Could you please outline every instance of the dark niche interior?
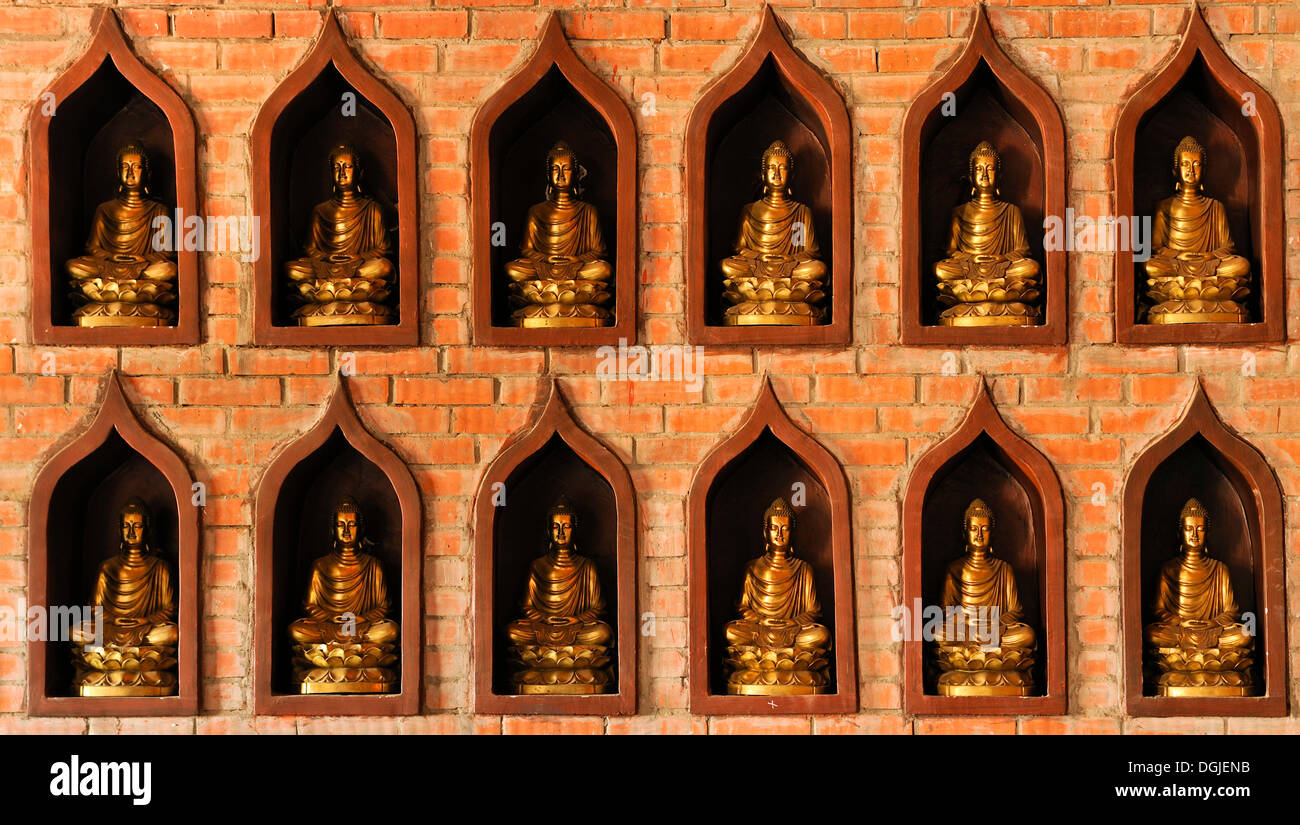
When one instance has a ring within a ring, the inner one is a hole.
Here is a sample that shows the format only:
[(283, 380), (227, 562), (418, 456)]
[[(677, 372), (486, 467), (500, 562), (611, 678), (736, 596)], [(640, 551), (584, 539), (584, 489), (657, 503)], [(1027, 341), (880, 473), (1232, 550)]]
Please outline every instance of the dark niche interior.
[[(987, 434), (981, 434), (972, 444), (948, 462), (931, 482), (923, 506), (921, 546), (922, 603), (942, 607), (943, 582), (948, 565), (964, 557), (966, 542), (962, 517), (973, 498), (982, 498), (995, 515), (991, 543), (994, 556), (1008, 563), (1013, 569), (1024, 615), (1023, 621), (1034, 629), (1037, 642), (1036, 660), (1033, 670), (1036, 697), (1045, 695), (1047, 658), (1051, 653), (1041, 595), (1045, 590), (1043, 512), (1030, 492), (1033, 487), (1004, 452)], [(924, 693), (937, 696), (938, 672), (928, 646), (923, 652), (925, 662)]]
[[(1144, 114), (1136, 130), (1133, 166), (1134, 215), (1154, 217), (1161, 201), (1176, 195), (1173, 152), (1183, 137), (1190, 135), (1207, 150), (1203, 173), (1204, 194), (1224, 204), (1236, 253), (1251, 263), (1251, 292), (1244, 302), (1254, 321), (1260, 320), (1260, 261), (1256, 252), (1261, 221), (1252, 217), (1251, 191), (1258, 191), (1259, 153), (1255, 129), (1243, 111), (1243, 101), (1220, 85), (1206, 66), (1203, 57), (1198, 53), (1181, 79), (1162, 100)], [(1138, 310), (1147, 305), (1144, 262), (1135, 262), (1133, 271)]]
[[(1236, 603), (1241, 612), (1256, 615), (1255, 661), (1253, 672), (1258, 697), (1268, 695), (1268, 686), (1264, 683), (1265, 669), (1260, 666), (1267, 650), (1266, 623), (1258, 610), (1256, 557), (1260, 540), (1260, 520), (1249, 483), (1199, 433), (1164, 460), (1149, 478), (1143, 499), (1141, 529), (1141, 589), (1143, 626), (1155, 619), (1152, 611), (1162, 567), (1177, 558), (1182, 544), (1180, 513), (1188, 498), (1198, 498), (1209, 514), (1206, 544), (1208, 555), (1228, 566)], [(1156, 671), (1147, 663), (1143, 644), (1143, 695), (1155, 696)]]
[[(179, 576), (178, 528), (177, 521), (178, 505), (171, 485), (161, 471), (128, 445), (114, 429), (102, 445), (66, 471), (56, 484), (50, 499), (46, 547), (46, 594), (31, 594), (32, 604), (90, 607), (100, 564), (120, 552), (120, 509), (132, 498), (141, 498), (149, 508), (151, 517), (147, 540), (154, 551), (170, 565), (177, 601), (177, 617), (172, 620), (179, 622), (182, 593)], [(69, 642), (55, 641), (44, 645), (46, 660), (45, 696), (73, 696), (73, 672)], [(195, 650), (194, 645), (182, 643), (180, 651)]]
[[(64, 268), (67, 261), (83, 254), (95, 211), (101, 203), (117, 198), (119, 184), (116, 158), (118, 150), (131, 141), (141, 143), (149, 155), (148, 197), (175, 210), (177, 189), (173, 132), (164, 112), (130, 83), (118, 70), (110, 57), (106, 56), (97, 70), (65, 99), (52, 102), (57, 105), (56, 116), (49, 119), (49, 229), (51, 317), (55, 325), (72, 325), (71, 313), (76, 308), (70, 298), (69, 278)], [(193, 297), (178, 293), (178, 303)]]
[[(540, 80), (498, 116), (490, 131), (489, 144), (491, 224), (501, 223), (505, 229), (505, 244), (497, 245), (492, 237), (479, 238), (477, 242), (490, 244), (492, 291), (492, 325), (512, 327), (505, 264), (518, 257), (529, 207), (547, 199), (547, 153), (561, 139), (571, 146), (586, 174), (578, 179), (579, 198), (593, 205), (598, 213), (608, 263), (617, 265), (618, 238), (617, 207), (618, 182), (617, 148), (613, 134), (605, 120), (569, 82), (558, 66), (552, 66)], [(608, 283), (616, 290), (620, 282), (616, 274)], [(616, 300), (609, 305), (616, 312)]]
[[(525, 594), (531, 562), (547, 552), (549, 544), (547, 513), (562, 494), (576, 511), (574, 538), (577, 553), (594, 561), (606, 609), (600, 618), (609, 624), (617, 643), (625, 641), (619, 634), (617, 559), (618, 521), (613, 488), (605, 478), (577, 455), (557, 433), (543, 447), (519, 465), (503, 481), (504, 506), (495, 507), (494, 544), (493, 548), (492, 639), (489, 652), (492, 671), (492, 692), (498, 695), (513, 695), (506, 626), (523, 615), (519, 607)], [(613, 649), (610, 669), (614, 680), (610, 693), (618, 693), (619, 657), (624, 654), (617, 646)]]
[(830, 175), (830, 141), (821, 121), (809, 103), (777, 69), (770, 55), (750, 80), (715, 110), (708, 124), (705, 153), (707, 218), (706, 277), (706, 324), (722, 327), (724, 307), (720, 262), (733, 254), (743, 207), (763, 197), (761, 165), (763, 153), (774, 140), (783, 140), (794, 155), (790, 178), (790, 197), (810, 207), (814, 217), (813, 234), (820, 248), (819, 257), (829, 268), (824, 284), (827, 324), (834, 320), (833, 279), (830, 274), (836, 271), (831, 236), (832, 189)]
[[(289, 625), (304, 615), (302, 606), (309, 587), (314, 560), (333, 551), (332, 509), (345, 494), (356, 499), (364, 519), (363, 536), (371, 542), (362, 550), (376, 557), (381, 564), (390, 605), (388, 618), (402, 624), (402, 516), (397, 494), (382, 470), (350, 445), (340, 430), (336, 429), (328, 439), (287, 474), (275, 502), (271, 584), (272, 606), (272, 625), (257, 631), (271, 634), (272, 694), (298, 694), (291, 680), (292, 660)], [(407, 662), (399, 658), (397, 684), (401, 685), (401, 668), (421, 666), (419, 662)], [(419, 633), (421, 628), (401, 625), (400, 634)]]
[[(923, 325), (936, 325), (943, 306), (939, 304), (934, 264), (946, 256), (953, 209), (970, 199), (969, 155), (981, 140), (992, 142), (1002, 161), (998, 179), (999, 198), (1020, 207), (1030, 246), (1029, 256), (1040, 265), (1040, 280), (1047, 274), (1042, 230), (1046, 195), (1042, 135), (1030, 110), (1017, 98), (1004, 88), (983, 58), (973, 73), (953, 92), (955, 100), (941, 104), (930, 113), (923, 128), (920, 156), (920, 183), (922, 234), (921, 309)], [(955, 106), (955, 114), (945, 115), (949, 105)]]
[[(757, 440), (719, 472), (708, 492), (706, 507), (707, 540), (706, 549), (709, 694), (726, 696), (725, 624), (740, 617), (736, 607), (748, 563), (765, 552), (763, 513), (778, 495), (791, 504), (794, 492), (801, 489), (807, 498), (803, 506), (794, 505), (795, 519), (791, 545), (795, 556), (811, 564), (821, 612), (818, 622), (825, 625), (837, 642), (830, 500), (829, 493), (803, 461), (767, 428)], [(855, 651), (835, 648), (831, 649), (832, 664), (826, 671), (830, 693), (837, 693), (838, 656), (854, 656)]]
[(299, 305), (290, 295), (284, 271), (285, 263), (301, 256), (310, 236), (313, 208), (333, 196), (332, 174), (329, 167), (329, 152), (339, 144), (351, 144), (356, 151), (363, 171), (359, 183), (362, 194), (376, 201), (383, 211), (390, 241), (389, 259), (398, 270), (391, 281), (389, 304), (399, 311), (397, 283), (413, 274), (400, 272), (398, 206), (397, 141), (393, 126), (381, 111), (338, 72), (333, 63), (328, 63), (318, 76), (291, 101), (276, 118), (272, 133), (269, 168), (271, 237), (261, 240), (271, 255), (272, 289), (272, 323), (276, 326), (297, 326), (290, 315)]

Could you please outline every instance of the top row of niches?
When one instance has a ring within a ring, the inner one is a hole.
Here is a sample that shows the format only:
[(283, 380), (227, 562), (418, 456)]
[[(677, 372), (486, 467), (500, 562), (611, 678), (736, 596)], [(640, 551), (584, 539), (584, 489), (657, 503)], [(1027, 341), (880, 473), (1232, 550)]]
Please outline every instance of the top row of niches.
[[(48, 344), (191, 344), (200, 342), (199, 252), (236, 252), (253, 266), (253, 343), (298, 346), (414, 345), (420, 343), (418, 136), (409, 106), (359, 61), (330, 11), (316, 45), (264, 103), (251, 130), (252, 217), (198, 214), (195, 118), (179, 95), (133, 54), (111, 9), (99, 10), (90, 48), (35, 101), (28, 130), (33, 232), (33, 341)], [(1066, 205), (1067, 159), (1062, 114), (1049, 93), (1003, 53), (981, 5), (964, 48), (910, 106), (903, 124), (901, 161), (900, 340), (907, 345), (1062, 345), (1068, 338), (1068, 251), (1115, 251), (1115, 336), (1120, 343), (1259, 343), (1284, 341), (1283, 127), (1273, 98), (1230, 61), (1194, 7), (1179, 49), (1124, 104), (1114, 129), (1115, 216), (1076, 216)], [(852, 340), (853, 136), (844, 100), (833, 83), (792, 47), (770, 7), (738, 64), (707, 87), (689, 115), (684, 141), (685, 311), (690, 342), (721, 345), (849, 344)], [(469, 138), (472, 342), (492, 346), (583, 346), (635, 341), (637, 329), (637, 133), (627, 102), (577, 58), (553, 14), (530, 61), (479, 108)]]

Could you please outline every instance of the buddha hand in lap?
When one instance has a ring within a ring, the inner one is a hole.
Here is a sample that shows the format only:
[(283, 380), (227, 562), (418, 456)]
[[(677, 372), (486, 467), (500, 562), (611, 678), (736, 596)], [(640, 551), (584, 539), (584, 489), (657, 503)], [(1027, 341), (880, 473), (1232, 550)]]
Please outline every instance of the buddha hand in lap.
[(1026, 256), (1030, 248), (1022, 214), (1017, 205), (997, 199), (1001, 159), (991, 143), (981, 140), (969, 157), (969, 175), (972, 186), (971, 199), (953, 210), (946, 257), (935, 265), (940, 302), (949, 307), (939, 317), (940, 324), (952, 326), (1008, 326), (1041, 324), (1039, 277), (1039, 264)]
[(553, 146), (546, 158), (548, 182), (546, 200), (529, 208), (519, 258), (505, 264), (505, 271), (510, 281), (511, 303), (518, 308), (512, 314), (513, 324), (523, 327), (597, 327), (612, 324), (612, 316), (606, 306), (612, 298), (608, 282), (614, 271), (605, 258), (606, 251), (596, 206), (578, 199), (580, 179), (586, 175), (572, 149), (561, 140)]
[(1180, 142), (1174, 151), (1174, 170), (1177, 181), (1177, 194), (1161, 202), (1155, 215), (1152, 236), (1153, 255), (1144, 263), (1148, 281), (1148, 297), (1153, 304), (1146, 313), (1146, 322), (1154, 324), (1195, 323), (1246, 323), (1250, 321), (1249, 312), (1239, 302), (1249, 295), (1250, 264), (1244, 257), (1236, 255), (1225, 208), (1221, 202), (1203, 194), (1203, 178), (1206, 152), (1190, 135)]
[(814, 217), (810, 207), (789, 198), (789, 183), (793, 167), (793, 155), (784, 143), (778, 140), (772, 143), (763, 154), (761, 168), (764, 198), (744, 206), (734, 247), (736, 254), (721, 261), (726, 308), (723, 321), (727, 325), (813, 325), (825, 322), (825, 311), (817, 305), (826, 298), (822, 288), (827, 266), (818, 257), (819, 248), (814, 231)]
[(302, 305), (292, 315), (301, 326), (365, 325), (391, 324), (394, 312), (384, 303), (389, 296), (394, 267), (390, 259), (390, 241), (383, 210), (376, 201), (363, 195), (360, 188), (362, 170), (357, 153), (350, 145), (338, 145), (330, 153), (329, 164), (335, 190), (331, 199), (317, 205), (312, 212), (309, 238), (302, 258), (286, 263), (286, 273)]
[(176, 603), (169, 565), (149, 547), (150, 513), (142, 501), (134, 498), (123, 507), (119, 520), (121, 552), (101, 563), (91, 605), (102, 612), (102, 622), (87, 622), (72, 630), (75, 688), (81, 696), (160, 696), (176, 694), (175, 656), (180, 634), (175, 619)]
[(605, 609), (595, 562), (576, 553), (574, 533), (577, 523), (575, 510), (562, 496), (547, 514), (549, 552), (532, 562), (521, 608), (523, 616), (506, 626), (515, 672), (511, 678), (515, 691), (522, 694), (595, 694), (609, 692), (612, 688), (609, 648), (615, 644), (611, 626), (599, 618)]
[(727, 686), (728, 694), (781, 695), (825, 693), (829, 688), (826, 674), (832, 637), (828, 628), (816, 622), (821, 612), (811, 565), (793, 556), (792, 537), (795, 521), (793, 510), (782, 498), (776, 498), (763, 515), (766, 552), (747, 565), (738, 608), (741, 617), (726, 624), (724, 633), (728, 644), (727, 663), (731, 671)]
[(1182, 546), (1179, 556), (1165, 564), (1161, 571), (1154, 608), (1155, 621), (1143, 629), (1149, 658), (1160, 672), (1157, 682), (1157, 694), (1171, 696), (1244, 696), (1253, 694), (1252, 664), (1253, 638), (1249, 628), (1240, 621), (1241, 615), (1235, 599), (1227, 566), (1207, 555), (1206, 538), (1209, 525), (1208, 513), (1194, 497), (1186, 503), (1180, 515)]
[(176, 302), (175, 284), (177, 269), (170, 241), (163, 243), (162, 225), (170, 225), (171, 215), (168, 207), (147, 197), (148, 155), (139, 143), (131, 143), (121, 148), (117, 154), (119, 197), (99, 205), (93, 216), (85, 255), (66, 261), (65, 269), (72, 280), (73, 300), (81, 305), (73, 313), (73, 320), (80, 326), (163, 326), (174, 324), (176, 314), (170, 306)]
[(966, 550), (963, 557), (950, 563), (945, 574), (942, 599), (946, 619), (935, 639), (934, 653), (940, 672), (938, 687), (940, 695), (967, 696), (1030, 695), (1034, 688), (1032, 669), (1036, 638), (1034, 629), (1022, 621), (1024, 616), (1013, 569), (1008, 563), (993, 556), (991, 535), (996, 522), (992, 510), (978, 497), (971, 502), (963, 516)]
[(355, 500), (345, 496), (332, 511), (333, 552), (314, 561), (310, 583), (303, 607), (306, 616), (291, 623), (289, 633), (295, 643), (294, 654), (295, 677), (302, 693), (377, 693), (390, 691), (396, 680), (396, 644), (400, 635), (398, 624), (387, 618), (390, 605), (380, 560), (360, 549), (367, 543), (364, 537), (364, 520)]

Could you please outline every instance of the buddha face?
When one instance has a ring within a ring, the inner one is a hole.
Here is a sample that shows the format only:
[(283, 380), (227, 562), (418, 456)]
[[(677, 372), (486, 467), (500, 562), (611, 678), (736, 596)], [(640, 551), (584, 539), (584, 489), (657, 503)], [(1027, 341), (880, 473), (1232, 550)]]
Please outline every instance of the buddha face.
[(994, 156), (983, 154), (979, 154), (972, 157), (972, 185), (981, 193), (991, 193), (996, 191), (998, 159)]
[(571, 192), (575, 162), (572, 154), (562, 151), (552, 153), (549, 159), (548, 175), (550, 184), (553, 189), (560, 192)]
[(1201, 180), (1203, 163), (1203, 158), (1201, 152), (1191, 149), (1178, 152), (1176, 173), (1180, 183), (1193, 187), (1198, 186)]
[(558, 547), (567, 547), (572, 542), (573, 516), (567, 513), (559, 513), (551, 516), (550, 537), (553, 544)]
[(766, 524), (766, 539), (769, 546), (778, 549), (785, 549), (789, 547), (791, 535), (791, 525), (789, 516), (773, 515), (768, 517)]
[(331, 166), (332, 176), (335, 187), (343, 192), (354, 188), (357, 169), (357, 162), (352, 152), (340, 151), (332, 157)]
[(356, 513), (338, 512), (335, 516), (335, 533), (337, 541), (340, 546), (352, 548), (356, 546), (358, 538), (358, 517)]
[(120, 156), (118, 173), (120, 182), (123, 188), (129, 191), (137, 191), (142, 187), (145, 167), (145, 158), (138, 152), (126, 152)]
[(123, 544), (126, 548), (137, 549), (143, 548), (145, 536), (145, 516), (141, 513), (127, 512), (122, 514), (120, 522), (121, 535)]
[(968, 545), (972, 548), (983, 550), (989, 548), (992, 528), (990, 517), (981, 515), (973, 515), (966, 520), (966, 538)]
[(1188, 549), (1199, 550), (1204, 549), (1206, 534), (1206, 521), (1203, 516), (1195, 515), (1188, 515), (1183, 518), (1181, 523), (1184, 546)]
[(788, 184), (789, 176), (790, 159), (786, 156), (778, 153), (774, 153), (768, 157), (763, 172), (764, 182), (771, 192), (785, 192)]

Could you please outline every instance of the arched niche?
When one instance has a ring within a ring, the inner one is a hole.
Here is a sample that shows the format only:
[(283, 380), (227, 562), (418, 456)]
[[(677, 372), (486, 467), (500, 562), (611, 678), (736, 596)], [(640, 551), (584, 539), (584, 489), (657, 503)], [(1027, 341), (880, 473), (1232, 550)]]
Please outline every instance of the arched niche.
[[(904, 120), (902, 150), (902, 271), (900, 276), (901, 338), (906, 344), (960, 344), (1025, 345), (1064, 344), (1068, 337), (1066, 254), (1064, 248), (1044, 250), (1044, 217), (1064, 218), (1066, 203), (1066, 160), (1063, 121), (1059, 110), (1048, 92), (1008, 58), (996, 41), (984, 6), (978, 4), (969, 39), (953, 64), (912, 103)], [(1001, 156), (1000, 198), (1021, 208), (1031, 249), (1027, 255), (1040, 264), (1042, 325), (1011, 327), (953, 327), (940, 325), (937, 282), (933, 266), (946, 255), (952, 210), (970, 198), (969, 154), (982, 139), (992, 142)]]
[[(1134, 716), (1282, 716), (1287, 714), (1287, 699), (1282, 495), (1279, 483), (1261, 453), (1221, 422), (1200, 383), (1183, 415), (1174, 428), (1145, 449), (1134, 463), (1124, 487), (1121, 528), (1123, 547), (1123, 623), (1127, 714)], [(1144, 671), (1143, 628), (1149, 622), (1161, 567), (1176, 556), (1180, 547), (1179, 514), (1188, 497), (1200, 499), (1211, 516), (1206, 545), (1210, 555), (1228, 566), (1238, 607), (1256, 616), (1254, 680), (1259, 694), (1251, 697), (1167, 697), (1153, 695), (1151, 674)]]
[(1160, 201), (1174, 194), (1173, 153), (1179, 141), (1189, 134), (1206, 148), (1205, 194), (1223, 202), (1237, 253), (1250, 260), (1252, 280), (1245, 305), (1251, 314), (1251, 323), (1150, 324), (1137, 321), (1146, 290), (1145, 264), (1126, 254), (1115, 254), (1116, 336), (1121, 343), (1165, 344), (1280, 343), (1285, 339), (1283, 178), (1285, 160), (1280, 112), (1268, 92), (1234, 64), (1218, 43), (1198, 8), (1194, 6), (1180, 46), (1166, 65), (1144, 82), (1122, 108), (1113, 134), (1117, 215), (1155, 216)]
[(81, 327), (73, 324), (67, 261), (83, 254), (96, 207), (118, 196), (116, 152), (129, 141), (140, 141), (149, 154), (150, 174), (148, 181), (150, 196), (189, 217), (197, 214), (196, 135), (192, 113), (179, 95), (133, 53), (111, 8), (100, 8), (93, 16), (91, 41), (83, 55), (53, 81), (33, 104), (27, 127), (27, 172), (30, 183), (32, 242), (32, 340), (38, 344), (121, 345), (199, 343), (198, 253), (182, 248), (177, 251), (177, 318), (174, 326), (144, 327)]
[[(637, 235), (637, 137), (632, 116), (620, 95), (591, 71), (571, 49), (557, 13), (551, 13), (533, 58), (489, 99), (476, 114), (470, 133), (470, 179), (473, 216), (473, 315), (475, 343), (490, 345), (589, 345), (636, 340)], [(529, 207), (546, 199), (546, 155), (559, 139), (568, 142), (587, 171), (581, 199), (593, 205), (598, 212), (609, 263), (613, 265), (613, 325), (593, 328), (524, 329), (511, 325), (508, 282), (503, 266), (518, 255)], [(493, 244), (494, 230), (503, 225), (506, 244)]]
[(84, 697), (74, 695), (71, 644), (66, 638), (28, 641), (28, 713), (41, 716), (152, 716), (197, 714), (199, 706), (199, 607), (198, 603), (199, 521), (191, 474), (178, 454), (141, 425), (124, 395), (115, 372), (109, 375), (102, 405), (90, 425), (48, 461), (37, 476), (30, 502), (27, 599), (30, 607), (40, 606), (54, 619), (53, 607), (90, 606), (100, 563), (119, 552), (119, 513), (132, 497), (141, 497), (151, 510), (151, 544), (170, 565), (177, 595), (177, 695), (161, 697)]
[[(1056, 474), (1044, 455), (1005, 425), (982, 380), (978, 395), (959, 428), (923, 455), (910, 476), (903, 503), (904, 647), (904, 709), (911, 714), (1045, 715), (1066, 713), (1065, 534), (1063, 493)], [(1027, 622), (1036, 632), (1035, 695), (1024, 697), (939, 696), (927, 641), (917, 637), (916, 627), (923, 627), (925, 606), (941, 606), (945, 568), (964, 554), (963, 513), (974, 498), (982, 498), (994, 512), (993, 552), (1012, 567)]]
[[(850, 497), (843, 471), (831, 452), (792, 422), (765, 378), (756, 403), (739, 430), (714, 449), (699, 467), (691, 486), (687, 508), (690, 576), (689, 585), (690, 693), (691, 711), (698, 714), (848, 713), (857, 711), (857, 643), (854, 624)], [(797, 522), (791, 543), (796, 556), (811, 564), (822, 613), (818, 621), (832, 633), (831, 692), (821, 695), (767, 696), (726, 694), (725, 624), (739, 616), (735, 606), (743, 584), (746, 564), (764, 553), (763, 513), (778, 495), (793, 504)]]
[[(693, 109), (687, 125), (685, 151), (687, 223), (686, 298), (688, 337), (696, 344), (814, 344), (851, 342), (852, 230), (851, 130), (844, 101), (835, 86), (790, 45), (771, 7), (765, 6), (759, 30), (736, 66), (709, 86)], [(791, 196), (812, 208), (822, 259), (830, 269), (826, 282), (828, 323), (815, 326), (724, 326), (721, 261), (731, 255), (743, 206), (762, 197), (760, 167), (763, 151), (773, 140), (782, 139), (794, 153)]]
[[(364, 429), (341, 378), (320, 419), (312, 429), (288, 445), (268, 467), (255, 496), (255, 595), (254, 652), (256, 713), (270, 715), (409, 715), (419, 712), (421, 662), (421, 499), (415, 480), (401, 458)], [(400, 624), (399, 691), (386, 694), (298, 694), (290, 683), (292, 659), (289, 625), (300, 618), (314, 560), (331, 552), (333, 539), (329, 511), (344, 494), (356, 498), (365, 519), (365, 534), (375, 543), (366, 550), (381, 562), (391, 607), (388, 618)]]
[[(474, 596), (475, 610), (475, 706), (477, 713), (526, 713), (605, 715), (635, 713), (637, 696), (636, 555), (636, 499), (629, 472), (615, 453), (576, 423), (557, 384), (553, 382), (542, 412), (533, 425), (511, 440), (484, 473), (475, 502)], [(510, 621), (520, 618), (519, 606), (526, 589), (530, 564), (547, 551), (546, 514), (561, 494), (568, 498), (578, 517), (574, 536), (577, 552), (595, 562), (606, 609), (601, 618), (614, 630), (615, 692), (592, 695), (519, 695), (512, 693), (505, 630)]]
[[(336, 11), (327, 11), (318, 41), (300, 65), (275, 89), (258, 113), (251, 132), (252, 188), (255, 211), (260, 227), (260, 253), (254, 263), (254, 342), (260, 344), (303, 346), (408, 345), (418, 344), (419, 258), (417, 138), (413, 119), (404, 101), (358, 60), (341, 28)], [(390, 257), (396, 268), (394, 290), (397, 323), (386, 325), (299, 327), (290, 318), (294, 309), (284, 268), (287, 261), (300, 257), (310, 232), (313, 206), (330, 198), (333, 186), (327, 169), (329, 149), (343, 142), (355, 147), (363, 170), (362, 193), (378, 202), (385, 213), (392, 249)]]

